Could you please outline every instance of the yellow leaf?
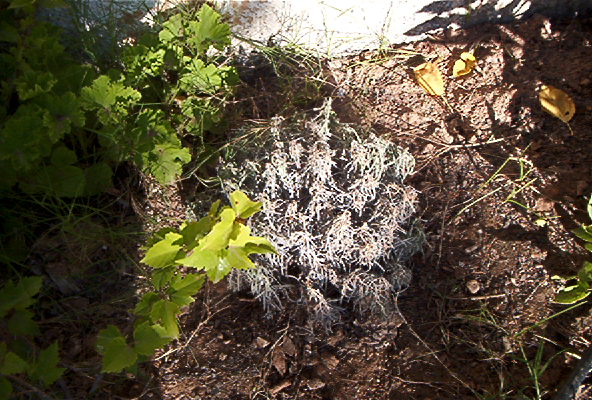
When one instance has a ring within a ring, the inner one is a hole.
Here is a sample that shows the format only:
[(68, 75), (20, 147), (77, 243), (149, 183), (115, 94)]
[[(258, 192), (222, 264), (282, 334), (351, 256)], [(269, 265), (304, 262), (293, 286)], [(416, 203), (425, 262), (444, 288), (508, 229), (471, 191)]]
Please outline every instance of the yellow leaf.
[(414, 68), (414, 72), (417, 80), (420, 85), (431, 95), (442, 96), (445, 92), (444, 82), (442, 76), (441, 72), (436, 64), (431, 62), (427, 62), (418, 66)]
[(561, 90), (551, 86), (543, 85), (539, 94), (539, 99), (542, 106), (545, 111), (567, 123), (567, 122), (571, 120), (576, 111), (575, 104), (568, 94)]
[(460, 57), (455, 63), (453, 67), (453, 76), (456, 77), (462, 76), (470, 73), (474, 68), (476, 64), (476, 59), (473, 54), (474, 53), (468, 52), (463, 52)]

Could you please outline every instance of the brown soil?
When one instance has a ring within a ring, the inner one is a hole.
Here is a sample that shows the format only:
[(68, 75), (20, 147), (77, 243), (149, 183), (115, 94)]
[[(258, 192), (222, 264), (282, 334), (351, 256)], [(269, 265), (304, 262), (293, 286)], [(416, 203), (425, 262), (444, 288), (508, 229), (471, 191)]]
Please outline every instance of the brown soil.
[[(538, 347), (544, 345), (543, 362), (562, 350), (542, 376), (541, 387), (553, 394), (592, 339), (590, 302), (545, 322), (547, 318), (568, 307), (552, 303), (558, 286), (552, 275), (573, 275), (587, 255), (570, 230), (587, 221), (586, 198), (591, 193), (592, 123), (592, 25), (583, 19), (556, 23), (537, 16), (518, 25), (482, 26), (470, 30), (446, 32), (430, 40), (327, 62), (327, 72), (340, 119), (372, 129), (411, 149), (417, 160), (417, 171), (410, 182), (421, 192), (421, 215), (428, 243), (424, 253), (414, 259), (412, 286), (398, 297), (399, 314), (386, 321), (352, 315), (328, 333), (310, 329), (300, 311), (289, 309), (269, 320), (258, 303), (247, 295), (230, 293), (221, 285), (208, 287), (182, 317), (182, 339), (156, 356), (144, 381), (120, 383), (113, 377), (99, 394), (111, 393), (112, 398), (261, 400), (266, 399), (333, 399), (338, 400), (518, 398), (537, 398), (527, 364), (521, 358), (533, 364)], [(475, 47), (478, 69), (464, 78), (446, 80), (446, 102), (426, 94), (413, 77), (412, 66), (435, 59), (447, 76), (460, 53)], [(567, 92), (574, 100), (578, 111), (569, 126), (540, 109), (537, 93), (541, 84), (553, 85)], [(528, 176), (521, 180), (518, 159), (522, 160)], [(499, 174), (493, 175), (508, 158), (513, 157)], [(536, 220), (545, 219), (546, 226), (535, 225)]]

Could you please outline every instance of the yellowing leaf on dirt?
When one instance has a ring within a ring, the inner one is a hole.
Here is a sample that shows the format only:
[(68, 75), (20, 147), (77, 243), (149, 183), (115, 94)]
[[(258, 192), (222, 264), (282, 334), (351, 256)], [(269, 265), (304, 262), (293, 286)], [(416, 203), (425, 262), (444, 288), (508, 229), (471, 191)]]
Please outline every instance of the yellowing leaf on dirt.
[(441, 96), (445, 93), (445, 88), (443, 78), (441, 73), (436, 63), (430, 62), (426, 62), (414, 68), (415, 75), (418, 82), (430, 95)]
[(455, 63), (453, 67), (453, 76), (456, 77), (466, 75), (472, 72), (476, 64), (476, 59), (472, 52), (463, 52), (460, 57)]
[(575, 104), (569, 95), (563, 91), (552, 86), (543, 85), (539, 94), (539, 99), (542, 106), (545, 111), (567, 123), (572, 119), (576, 111)]

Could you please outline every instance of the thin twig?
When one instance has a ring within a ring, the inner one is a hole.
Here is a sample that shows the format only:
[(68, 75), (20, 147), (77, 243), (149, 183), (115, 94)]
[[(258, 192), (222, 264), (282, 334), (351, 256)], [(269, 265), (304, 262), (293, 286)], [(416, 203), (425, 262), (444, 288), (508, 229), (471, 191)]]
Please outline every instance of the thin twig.
[(462, 297), (449, 297), (447, 296), (444, 298), (448, 299), (453, 300), (484, 300), (496, 298), (501, 298), (507, 296), (507, 294), (493, 294), (491, 295), (474, 296)]

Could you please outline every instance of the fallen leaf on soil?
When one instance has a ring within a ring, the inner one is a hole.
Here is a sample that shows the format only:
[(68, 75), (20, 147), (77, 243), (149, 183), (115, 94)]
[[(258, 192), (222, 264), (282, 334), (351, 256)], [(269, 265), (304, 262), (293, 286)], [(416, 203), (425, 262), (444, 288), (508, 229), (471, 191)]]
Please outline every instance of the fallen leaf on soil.
[(297, 353), (297, 350), (292, 340), (287, 336), (286, 336), (282, 344), (282, 350), (285, 354), (290, 356), (295, 357)]
[(476, 59), (472, 52), (464, 52), (460, 55), (460, 59), (456, 60), (456, 61), (453, 67), (453, 76), (456, 77), (466, 75), (472, 72), (476, 64)]
[(539, 99), (542, 106), (545, 111), (567, 123), (572, 119), (576, 111), (575, 104), (569, 95), (563, 91), (552, 86), (543, 85), (539, 94)]
[(438, 96), (442, 96), (445, 92), (444, 81), (441, 73), (438, 67), (435, 63), (431, 62), (427, 62), (420, 65), (414, 68), (414, 72), (417, 80), (420, 85), (425, 89), (428, 94)]
[(286, 361), (284, 353), (280, 349), (276, 348), (273, 353), (272, 358), (272, 363), (273, 365), (280, 374), (280, 375), (284, 375), (286, 373), (287, 367)]
[(266, 347), (271, 343), (265, 339), (261, 337), (257, 337), (255, 341), (257, 347), (262, 349)]

